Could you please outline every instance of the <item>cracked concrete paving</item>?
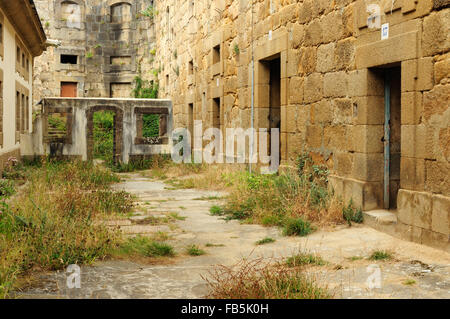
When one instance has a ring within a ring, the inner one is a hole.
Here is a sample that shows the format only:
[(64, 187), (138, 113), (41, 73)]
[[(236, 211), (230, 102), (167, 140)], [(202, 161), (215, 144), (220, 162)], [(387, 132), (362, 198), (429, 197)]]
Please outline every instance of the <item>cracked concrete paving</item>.
[[(207, 287), (202, 277), (216, 264), (232, 265), (244, 258), (285, 258), (300, 250), (316, 253), (330, 263), (326, 266), (310, 268), (309, 272), (321, 283), (333, 291), (336, 298), (450, 298), (450, 254), (428, 247), (400, 240), (365, 226), (346, 227), (342, 226), (316, 232), (304, 238), (292, 237), (283, 237), (278, 228), (267, 228), (257, 225), (243, 225), (236, 221), (227, 222), (209, 214), (209, 208), (221, 200), (199, 200), (211, 196), (220, 197), (227, 194), (218, 192), (194, 190), (174, 190), (162, 182), (145, 177), (139, 174), (126, 174), (122, 183), (113, 187), (119, 190), (124, 190), (136, 195), (138, 199), (138, 216), (160, 216), (164, 213), (175, 212), (187, 219), (174, 222), (176, 226), (165, 229), (171, 237), (170, 244), (174, 246), (178, 254), (173, 263), (160, 265), (145, 265), (130, 261), (118, 261), (114, 260), (99, 262), (93, 266), (83, 266), (81, 272), (81, 289), (66, 289), (66, 273), (62, 272), (40, 274), (39, 283), (18, 296), (25, 298), (202, 298), (207, 292)], [(394, 260), (386, 262), (372, 262), (367, 259), (371, 252), (380, 248), (394, 252)], [(381, 271), (381, 288), (369, 289), (367, 281), (373, 270), (368, 272), (368, 266), (375, 264)], [(206, 255), (195, 257), (187, 256), (184, 251), (190, 244), (196, 244), (206, 251)], [(145, 226), (127, 231), (132, 235), (140, 232), (147, 234), (153, 231), (158, 231), (158, 227)], [(265, 237), (276, 238), (276, 243), (256, 247), (255, 242)], [(405, 285), (406, 280), (415, 280), (413, 285)], [(207, 243), (224, 246), (206, 247)], [(121, 228), (125, 230), (131, 224), (125, 223)]]

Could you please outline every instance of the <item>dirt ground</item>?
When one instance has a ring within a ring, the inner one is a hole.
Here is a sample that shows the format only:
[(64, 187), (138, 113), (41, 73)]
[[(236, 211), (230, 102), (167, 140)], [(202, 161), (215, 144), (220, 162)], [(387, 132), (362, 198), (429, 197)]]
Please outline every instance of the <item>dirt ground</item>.
[[(315, 276), (320, 284), (329, 288), (337, 298), (450, 298), (450, 254), (442, 251), (397, 239), (363, 225), (354, 227), (342, 226), (316, 232), (306, 237), (284, 237), (277, 228), (241, 224), (237, 221), (226, 221), (209, 213), (210, 206), (219, 204), (221, 200), (206, 200), (212, 197), (221, 197), (227, 194), (217, 192), (193, 190), (175, 190), (162, 182), (145, 177), (141, 174), (125, 174), (123, 182), (114, 187), (136, 195), (138, 200), (136, 213), (129, 219), (116, 222), (123, 231), (130, 236), (137, 234), (149, 235), (158, 232), (167, 233), (170, 238), (168, 242), (175, 247), (178, 256), (170, 262), (152, 265), (131, 261), (106, 261), (81, 268), (81, 288), (68, 289), (66, 284), (67, 276), (66, 272), (41, 273), (32, 287), (20, 293), (18, 297), (27, 298), (202, 298), (208, 293), (204, 278), (215, 264), (232, 265), (244, 258), (271, 258), (275, 260), (290, 257), (300, 250), (318, 254), (328, 263), (324, 266), (311, 267), (308, 271)], [(152, 226), (134, 222), (150, 216), (161, 216), (175, 212), (186, 218), (167, 225)], [(375, 262), (367, 259), (374, 250), (390, 250), (393, 254), (393, 260)], [(185, 254), (186, 248), (193, 243), (206, 251), (205, 255), (194, 257)], [(277, 239), (274, 243), (258, 246), (254, 243), (266, 237)]]

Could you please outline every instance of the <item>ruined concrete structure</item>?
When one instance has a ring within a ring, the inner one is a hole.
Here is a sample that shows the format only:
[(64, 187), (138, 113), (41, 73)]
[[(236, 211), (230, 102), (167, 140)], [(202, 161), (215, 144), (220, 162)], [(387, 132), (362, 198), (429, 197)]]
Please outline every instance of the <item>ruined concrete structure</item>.
[(10, 157), (20, 158), (21, 136), (31, 131), (32, 113), (33, 83), (32, 79), (34, 58), (42, 53), (45, 48), (46, 38), (44, 31), (40, 23), (33, 1), (27, 0), (7, 1), (0, 1), (0, 171)]
[[(33, 134), (22, 136), (21, 156), (32, 157), (39, 155), (49, 155), (57, 157), (76, 158), (83, 160), (92, 160), (94, 143), (93, 134), (93, 116), (96, 111), (110, 111), (114, 113), (114, 126), (113, 159), (117, 162), (127, 163), (134, 159), (140, 159), (153, 154), (170, 154), (171, 147), (172, 119), (172, 105), (170, 100), (162, 100), (119, 98), (44, 98), (40, 103), (42, 113), (34, 122)], [(155, 141), (148, 141), (142, 137), (142, 118), (143, 114), (155, 114), (160, 115), (160, 124), (159, 139)], [(61, 116), (67, 124), (66, 130), (60, 134), (54, 134), (50, 131), (48, 118), (55, 115)]]
[[(154, 1), (153, 18), (141, 15), (139, 10), (145, 10), (152, 1), (38, 0), (40, 14), (51, 23), (46, 29), (52, 38), (63, 40), (63, 46), (48, 53), (38, 62), (35, 82), (42, 96), (60, 95), (62, 82), (77, 82), (78, 96), (124, 96), (128, 91), (139, 64), (147, 80), (160, 82), (160, 97), (169, 98), (173, 101), (174, 127), (186, 127), (193, 131), (194, 120), (202, 120), (204, 128), (251, 127), (252, 80), (254, 80), (254, 127), (259, 128), (281, 128), (281, 160), (286, 166), (300, 154), (309, 153), (316, 162), (325, 163), (331, 171), (330, 184), (347, 201), (351, 200), (365, 211), (391, 209), (399, 221), (390, 227), (409, 240), (450, 250), (450, 80), (450, 1), (446, 0), (302, 0), (208, 0), (186, 1), (176, 0)], [(70, 5), (78, 10), (80, 19), (60, 20), (57, 8)], [(79, 63), (69, 67), (60, 63), (62, 53), (77, 54)], [(390, 31), (382, 38), (381, 25), (387, 23)], [(79, 27), (67, 26), (67, 21), (80, 21)], [(375, 4), (379, 6), (380, 19), (368, 11), (376, 12)]]

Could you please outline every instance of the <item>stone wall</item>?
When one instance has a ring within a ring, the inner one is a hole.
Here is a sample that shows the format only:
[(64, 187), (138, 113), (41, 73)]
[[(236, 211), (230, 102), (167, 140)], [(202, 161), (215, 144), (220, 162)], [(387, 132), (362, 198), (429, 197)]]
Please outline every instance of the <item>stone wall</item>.
[[(175, 126), (191, 127), (193, 120), (202, 120), (204, 128), (218, 126), (213, 103), (220, 102), (220, 127), (251, 127), (251, 109), (252, 51), (255, 59), (255, 127), (269, 127), (271, 118), (267, 64), (274, 58), (280, 60), (281, 148), (283, 163), (287, 164), (306, 151), (318, 162), (324, 163), (332, 170), (330, 180), (336, 191), (346, 200), (351, 199), (365, 210), (397, 207), (400, 232), (408, 239), (423, 243), (434, 243), (449, 250), (450, 218), (450, 110), (449, 106), (450, 86), (449, 76), (450, 60), (450, 14), (449, 1), (395, 1), (307, 0), (301, 1), (265, 0), (253, 1), (253, 29), (251, 0), (186, 1), (155, 1), (158, 12), (155, 23), (156, 45), (156, 67), (160, 68), (159, 78), (162, 96), (173, 99)], [(384, 72), (387, 67), (392, 73), (392, 119), (399, 123), (390, 127), (393, 136), (390, 181), (390, 200), (386, 208), (384, 190)], [(389, 38), (381, 41), (381, 28), (369, 28), (367, 6), (379, 3), (382, 14), (380, 24), (390, 23)]]
[[(35, 95), (34, 102), (37, 103), (42, 97), (60, 96), (60, 88), (61, 82), (78, 82), (77, 97), (131, 97), (134, 78), (139, 72), (139, 65), (143, 64), (142, 71), (149, 72), (149, 61), (154, 42), (153, 24), (151, 19), (140, 14), (148, 5), (148, 0), (125, 1), (120, 0), (75, 0), (71, 1), (57, 0), (36, 0), (35, 3), (48, 38), (61, 41), (62, 45), (57, 48), (51, 47), (40, 57), (36, 60), (34, 82)], [(76, 64), (61, 63), (61, 55), (76, 55), (77, 59)]]
[[(174, 127), (192, 127), (193, 120), (203, 120), (203, 128), (251, 127), (252, 77), (254, 73), (254, 123), (256, 128), (281, 127), (281, 162), (287, 166), (300, 154), (309, 153), (316, 162), (326, 164), (331, 171), (330, 182), (338, 194), (366, 210), (385, 208), (396, 209), (399, 231), (408, 239), (449, 249), (450, 221), (450, 80), (450, 2), (446, 0), (370, 0), (253, 0), (223, 0), (176, 0), (154, 1), (156, 10), (154, 20), (144, 17), (136, 18), (149, 1), (133, 1), (129, 41), (121, 41), (123, 33), (119, 32), (112, 38), (115, 23), (108, 23), (108, 7), (113, 1), (76, 1), (85, 5), (79, 30), (68, 30), (51, 24), (47, 27), (50, 38), (63, 39), (63, 47), (50, 50), (37, 66), (35, 81), (36, 93), (46, 96), (59, 95), (59, 81), (80, 78), (80, 96), (110, 96), (110, 84), (130, 83), (140, 64), (144, 79), (160, 83), (160, 97), (169, 98), (173, 101)], [(391, 134), (391, 171), (388, 177), (384, 171), (385, 79), (391, 80)], [(57, 71), (56, 55), (63, 49), (81, 50), (87, 55), (79, 70)], [(381, 40), (381, 28), (370, 28), (377, 19), (369, 19), (368, 4), (379, 4), (381, 11), (380, 24), (389, 23), (389, 38)], [(37, 1), (41, 15), (51, 21), (56, 1)], [(130, 56), (130, 63), (110, 65), (111, 57)], [(389, 196), (385, 195), (385, 175), (390, 183)], [(128, 43), (132, 48), (123, 48)], [(252, 55), (255, 62), (252, 70)]]

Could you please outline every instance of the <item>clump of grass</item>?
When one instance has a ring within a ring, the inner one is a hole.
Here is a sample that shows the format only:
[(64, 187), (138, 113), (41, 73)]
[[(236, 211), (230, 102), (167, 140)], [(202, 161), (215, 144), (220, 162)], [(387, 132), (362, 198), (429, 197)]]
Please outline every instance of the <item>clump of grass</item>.
[(222, 216), (223, 214), (223, 209), (219, 206), (215, 205), (211, 207), (210, 210), (211, 215), (216, 216)]
[(349, 224), (347, 225), (352, 226), (352, 222), (360, 224), (363, 223), (363, 214), (361, 208), (357, 209), (355, 208), (352, 199), (349, 204), (345, 207), (342, 209), (343, 215), (344, 220)]
[(307, 265), (315, 265), (322, 266), (326, 264), (326, 262), (319, 256), (314, 254), (306, 253), (300, 253), (288, 258), (286, 261), (286, 265), (289, 267), (295, 267)]
[(138, 237), (130, 238), (123, 243), (119, 249), (118, 253), (126, 255), (135, 255), (147, 257), (170, 257), (174, 256), (174, 248), (168, 244), (163, 242), (158, 242), (146, 237), (140, 236), (136, 236)]
[(206, 246), (207, 247), (223, 247), (226, 245), (220, 244), (207, 243)]
[(388, 260), (392, 259), (393, 257), (391, 252), (386, 250), (377, 250), (373, 252), (372, 253), (369, 258), (371, 260), (377, 261)]
[(17, 278), (33, 267), (38, 267), (44, 270), (60, 270), (71, 264), (87, 264), (110, 255), (120, 242), (121, 236), (118, 231), (105, 226), (99, 221), (111, 215), (124, 214), (131, 210), (134, 201), (128, 193), (110, 191), (109, 186), (120, 179), (109, 171), (91, 163), (75, 162), (49, 162), (44, 158), (41, 163), (34, 164), (26, 169), (28, 184), (21, 192), (7, 202), (0, 200), (0, 297), (6, 297), (15, 286)]
[(7, 198), (14, 194), (16, 190), (15, 189), (14, 183), (11, 180), (0, 178), (0, 198)]
[(218, 200), (222, 199), (222, 197), (216, 196), (202, 196), (204, 197), (194, 198), (194, 200), (202, 201), (205, 200), (205, 201)]
[(306, 221), (301, 218), (288, 218), (284, 223), (284, 225), (283, 234), (287, 236), (306, 236), (311, 233), (313, 229), (311, 225), (308, 221)]
[(187, 217), (185, 216), (181, 216), (177, 213), (175, 212), (173, 212), (169, 214), (170, 218), (174, 219), (175, 220), (183, 221), (186, 220)]
[(353, 256), (346, 259), (350, 259), (348, 260), (353, 261), (361, 260), (364, 258), (360, 256)]
[(186, 250), (187, 254), (191, 256), (200, 256), (206, 254), (206, 252), (198, 247), (197, 245), (192, 245), (186, 248)]
[(325, 288), (319, 286), (316, 282), (314, 278), (305, 274), (298, 268), (291, 268), (284, 265), (272, 265), (259, 258), (258, 260), (244, 260), (236, 265), (229, 267), (221, 265), (212, 269), (207, 276), (202, 276), (208, 285), (209, 291), (207, 298), (220, 299), (326, 299), (332, 297), (331, 293)]
[(256, 245), (263, 245), (267, 244), (274, 243), (276, 240), (270, 237), (265, 237), (267, 238), (264, 238), (256, 242)]

